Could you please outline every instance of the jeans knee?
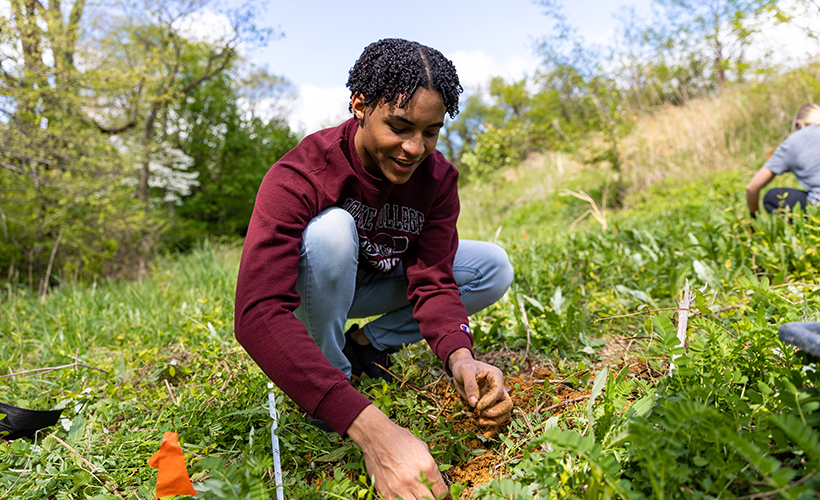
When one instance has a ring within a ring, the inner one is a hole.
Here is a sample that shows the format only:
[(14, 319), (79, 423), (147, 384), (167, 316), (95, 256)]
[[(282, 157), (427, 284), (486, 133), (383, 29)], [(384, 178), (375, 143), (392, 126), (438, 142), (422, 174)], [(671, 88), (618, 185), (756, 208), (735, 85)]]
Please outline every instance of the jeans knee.
[(504, 295), (511, 285), (514, 278), (514, 269), (505, 250), (499, 246), (493, 244), (493, 250), (488, 253), (488, 260), (491, 264), (492, 274), (493, 290), (496, 291), (498, 298)]
[(513, 280), (513, 268), (505, 251), (497, 245), (489, 242), (471, 241), (465, 241), (459, 248), (461, 254), (457, 256), (454, 268), (454, 273), (462, 293), (462, 301), (467, 309), (468, 314), (473, 314), (499, 300), (508, 290)]
[(779, 207), (781, 201), (777, 196), (782, 196), (779, 190), (775, 189), (771, 189), (764, 195), (763, 202), (764, 208), (767, 212), (772, 213)]
[(358, 265), (358, 255), (359, 251), (358, 236), (355, 222), (349, 212), (337, 207), (332, 207), (319, 213), (315, 218), (311, 220), (304, 232), (300, 260), (300, 264), (309, 266), (310, 272), (323, 281), (333, 280), (348, 276), (351, 269), (355, 272)]

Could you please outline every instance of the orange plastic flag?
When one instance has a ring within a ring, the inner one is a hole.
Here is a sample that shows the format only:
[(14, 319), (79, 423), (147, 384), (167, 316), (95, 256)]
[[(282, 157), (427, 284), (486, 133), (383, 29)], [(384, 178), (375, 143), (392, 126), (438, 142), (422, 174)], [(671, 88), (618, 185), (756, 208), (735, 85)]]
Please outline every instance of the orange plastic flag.
[(196, 495), (187, 472), (183, 452), (179, 443), (178, 434), (173, 432), (165, 432), (159, 450), (149, 459), (148, 464), (152, 467), (158, 469), (157, 490), (157, 497), (162, 497), (174, 495)]

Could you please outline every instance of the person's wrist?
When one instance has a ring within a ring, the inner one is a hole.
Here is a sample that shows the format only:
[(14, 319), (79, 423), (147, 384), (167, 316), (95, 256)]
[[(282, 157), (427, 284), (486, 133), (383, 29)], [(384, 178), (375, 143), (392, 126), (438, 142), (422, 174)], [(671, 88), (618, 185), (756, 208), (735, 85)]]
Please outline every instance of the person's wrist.
[(347, 430), (347, 435), (365, 452), (374, 439), (382, 435), (379, 429), (385, 426), (394, 425), (392, 421), (378, 408), (371, 404), (364, 408), (354, 420), (352, 421)]
[(470, 350), (462, 347), (450, 354), (448, 361), (448, 366), (452, 374), (453, 370), (457, 362), (465, 358), (473, 359), (473, 356)]

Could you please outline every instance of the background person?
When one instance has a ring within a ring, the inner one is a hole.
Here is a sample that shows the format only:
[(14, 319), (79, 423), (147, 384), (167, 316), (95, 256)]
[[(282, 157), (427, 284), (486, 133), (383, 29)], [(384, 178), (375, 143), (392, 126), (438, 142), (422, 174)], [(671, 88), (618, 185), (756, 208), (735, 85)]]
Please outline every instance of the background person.
[(804, 210), (807, 203), (815, 205), (820, 201), (820, 104), (812, 103), (803, 105), (796, 114), (793, 125), (795, 130), (786, 140), (782, 142), (763, 166), (753, 177), (746, 187), (748, 208), (751, 216), (755, 218), (759, 205), (759, 193), (775, 176), (789, 171), (793, 172), (797, 180), (805, 190), (786, 188), (774, 188), (768, 191), (763, 200), (764, 208), (770, 213), (779, 208), (793, 208), (799, 204)]
[[(461, 90), (455, 68), (440, 52), (414, 42), (388, 38), (368, 46), (351, 69), (347, 85), (351, 92), (350, 108), (354, 117), (341, 125), (308, 136), (270, 169), (259, 190), (242, 255), (236, 292), (235, 329), (237, 339), (267, 376), (311, 416), (325, 423), (341, 435), (349, 435), (362, 450), (369, 475), (380, 493), (389, 498), (443, 497), (448, 492), (426, 444), (388, 418), (350, 384), (350, 377), (363, 371), (373, 376), (385, 376), (372, 362), (386, 360), (387, 353), (424, 338), (452, 377), (457, 391), (479, 412), (483, 425), (496, 425), (508, 419), (512, 408), (499, 368), (475, 360), (467, 316), (500, 299), (512, 282), (512, 269), (503, 249), (487, 242), (458, 241), (456, 226), (459, 209), (457, 189), (458, 171), (434, 148), (446, 114), (454, 118)], [(381, 314), (381, 318), (345, 333), (343, 328), (348, 317), (369, 317)], [(419, 480), (421, 473), (433, 485), (429, 488)]]

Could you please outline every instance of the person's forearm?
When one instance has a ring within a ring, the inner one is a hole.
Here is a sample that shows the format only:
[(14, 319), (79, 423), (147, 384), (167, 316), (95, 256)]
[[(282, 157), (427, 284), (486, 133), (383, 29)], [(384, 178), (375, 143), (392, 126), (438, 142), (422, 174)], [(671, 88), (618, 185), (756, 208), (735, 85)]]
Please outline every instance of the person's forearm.
[(761, 190), (774, 178), (775, 174), (765, 166), (757, 171), (746, 187), (747, 203), (750, 215), (754, 217), (759, 209), (759, 195)]
[(755, 216), (759, 208), (759, 190), (747, 188), (746, 196), (747, 200), (747, 204), (749, 211), (750, 215)]

